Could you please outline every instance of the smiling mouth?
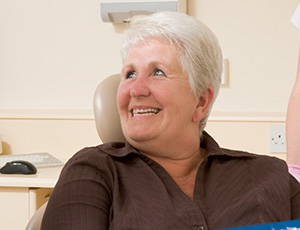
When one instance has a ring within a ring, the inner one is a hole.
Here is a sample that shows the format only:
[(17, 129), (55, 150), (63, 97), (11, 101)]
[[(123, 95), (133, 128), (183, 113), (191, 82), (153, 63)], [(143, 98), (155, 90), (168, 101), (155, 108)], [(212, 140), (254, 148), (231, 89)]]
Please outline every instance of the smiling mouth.
[(149, 108), (145, 109), (133, 109), (132, 111), (132, 115), (133, 117), (142, 116), (151, 116), (156, 114), (160, 112), (161, 110), (162, 109), (154, 108)]

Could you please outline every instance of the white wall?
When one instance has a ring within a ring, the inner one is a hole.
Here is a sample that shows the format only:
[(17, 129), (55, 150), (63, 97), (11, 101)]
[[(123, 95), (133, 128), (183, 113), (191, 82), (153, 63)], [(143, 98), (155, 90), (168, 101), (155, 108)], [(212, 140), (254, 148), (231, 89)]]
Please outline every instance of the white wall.
[[(4, 149), (5, 153), (20, 153), (38, 151), (48, 151), (55, 155), (67, 158), (79, 148), (100, 143), (94, 128), (92, 112), (92, 96), (97, 85), (103, 78), (120, 71), (121, 61), (119, 53), (124, 25), (118, 26), (102, 22), (100, 15), (100, 1), (68, 0), (54, 0), (50, 1), (38, 0), (0, 0), (0, 133), (5, 144)], [(229, 60), (229, 87), (222, 88), (213, 110), (213, 115), (207, 128), (223, 146), (259, 152), (268, 152), (268, 126), (273, 123), (284, 125), (285, 113), (290, 92), (295, 78), (298, 50), (299, 36), (297, 28), (289, 22), (299, 0), (188, 0), (188, 13), (206, 23), (218, 36), (224, 54)]]
[(121, 64), (119, 52), (121, 43), (121, 33), (116, 32), (114, 27), (110, 24), (102, 23), (100, 16), (100, 1), (70, 0), (53, 0), (49, 1), (41, 0), (16, 0), (10, 1), (0, 0), (0, 29), (1, 33), (0, 40), (0, 83), (1, 87), (0, 94), (0, 109), (57, 109), (61, 110), (78, 109), (91, 109), (91, 99), (96, 86), (102, 78), (119, 71)]
[(289, 21), (299, 2), (298, 0), (224, 0), (196, 0), (191, 2), (194, 7), (190, 7), (190, 14), (194, 15), (208, 25), (218, 36), (223, 50), (224, 56), (228, 57), (229, 63), (230, 87), (222, 90), (215, 106), (215, 110), (220, 111), (230, 111), (285, 112), (292, 85), (295, 78), (299, 39), (298, 29)]
[[(50, 1), (40, 0), (16, 0), (12, 1), (0, 0), (0, 86), (0, 109), (57, 109), (61, 110), (78, 109), (91, 109), (91, 100), (94, 89), (101, 79), (120, 70), (121, 62), (119, 53), (123, 27), (115, 27), (111, 24), (102, 22), (100, 15), (100, 1), (68, 0), (54, 0)], [(205, 22), (218, 36), (225, 56), (229, 59), (229, 67), (230, 87), (222, 89), (214, 110), (219, 111), (270, 111), (274, 112), (285, 111), (290, 90), (295, 76), (298, 47), (298, 30), (289, 22), (299, 0), (188, 0), (188, 13)]]

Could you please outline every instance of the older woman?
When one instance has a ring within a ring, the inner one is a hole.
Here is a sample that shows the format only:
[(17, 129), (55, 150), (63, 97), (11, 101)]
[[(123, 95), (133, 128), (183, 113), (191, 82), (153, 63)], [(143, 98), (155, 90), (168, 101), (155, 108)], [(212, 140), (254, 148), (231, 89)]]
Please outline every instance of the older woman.
[(43, 221), (42, 229), (151, 229), (155, 230), (178, 229), (215, 229), (290, 220), (300, 218), (300, 185), (288, 172), (285, 162), (275, 158), (243, 152), (223, 149), (203, 130), (210, 110), (219, 90), (222, 67), (222, 55), (216, 37), (205, 25), (193, 18), (183, 14), (165, 12), (152, 15), (144, 18), (136, 19), (126, 33), (122, 53), (123, 59), (122, 78), (118, 91), (117, 98), (123, 132), (127, 143), (111, 143), (84, 149), (79, 152), (67, 163), (51, 196)]

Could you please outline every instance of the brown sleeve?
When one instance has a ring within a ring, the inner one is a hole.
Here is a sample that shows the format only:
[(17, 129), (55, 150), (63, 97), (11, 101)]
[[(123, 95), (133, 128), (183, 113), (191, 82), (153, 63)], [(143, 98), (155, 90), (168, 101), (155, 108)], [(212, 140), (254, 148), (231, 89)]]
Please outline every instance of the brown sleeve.
[(113, 179), (110, 172), (113, 166), (108, 162), (99, 157), (99, 152), (93, 148), (81, 151), (72, 158), (65, 166), (50, 198), (44, 216), (41, 229), (47, 230), (89, 229), (108, 229), (111, 200), (112, 183)]

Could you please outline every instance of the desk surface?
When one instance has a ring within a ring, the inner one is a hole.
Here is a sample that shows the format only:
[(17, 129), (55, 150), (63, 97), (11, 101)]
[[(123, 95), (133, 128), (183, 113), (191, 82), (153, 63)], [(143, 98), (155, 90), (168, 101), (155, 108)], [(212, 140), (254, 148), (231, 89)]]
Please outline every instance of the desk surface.
[(27, 187), (48, 188), (53, 188), (55, 185), (59, 177), (62, 167), (63, 166), (55, 166), (57, 167), (52, 167), (38, 168), (37, 174), (33, 175), (10, 175), (0, 174), (0, 187)]

